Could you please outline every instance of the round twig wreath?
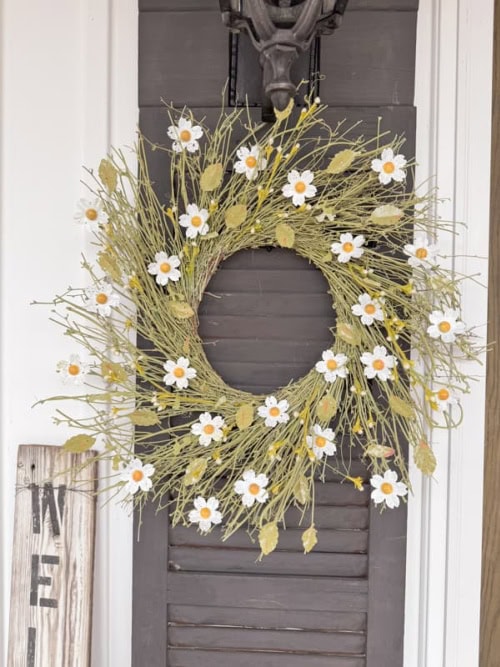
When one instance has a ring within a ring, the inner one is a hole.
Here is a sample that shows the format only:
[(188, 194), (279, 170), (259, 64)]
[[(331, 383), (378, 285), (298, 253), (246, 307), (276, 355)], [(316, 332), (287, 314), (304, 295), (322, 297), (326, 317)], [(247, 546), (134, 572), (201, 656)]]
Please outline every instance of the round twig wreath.
[[(194, 120), (189, 112), (169, 109), (168, 146), (152, 146), (141, 138), (134, 154), (139, 160), (139, 177), (120, 151), (102, 161), (88, 200), (82, 200), (76, 218), (94, 231), (98, 250), (95, 262), (84, 261), (92, 282), (90, 289), (71, 289), (56, 299), (59, 322), (85, 351), (59, 363), (58, 369), (66, 382), (85, 384), (85, 391), (64, 398), (86, 402), (92, 413), (78, 420), (60, 411), (57, 419), (84, 431), (65, 442), (66, 450), (81, 451), (97, 444), (100, 458), (112, 460), (113, 485), (141, 503), (149, 496), (170, 508), (173, 523), (194, 524), (204, 533), (220, 522), (225, 537), (242, 527), (257, 533), (264, 555), (276, 548), (287, 508), (296, 503), (304, 512), (304, 551), (312, 549), (317, 539), (314, 523), (314, 482), (329, 476), (360, 489), (370, 483), (374, 502), (384, 508), (397, 508), (409, 487), (405, 447), (408, 442), (418, 468), (431, 476), (436, 463), (428, 438), (430, 428), (455, 426), (460, 419), (459, 396), (470, 387), (456, 362), (477, 356), (470, 333), (460, 319), (459, 278), (439, 266), (439, 249), (434, 243), (433, 194), (419, 195), (408, 186), (407, 173), (411, 166), (401, 154), (401, 138), (384, 145), (381, 137), (351, 139), (354, 130), (343, 123), (332, 129), (322, 120), (320, 100), (308, 101), (300, 114), (280, 113), (274, 126), (254, 124), (245, 109), (222, 114), (213, 132)], [(281, 245), (312, 262), (326, 278), (337, 318), (331, 345), (305, 376), (270, 395), (253, 395), (228, 386), (208, 363), (198, 331), (197, 309), (208, 283), (222, 261), (240, 250)], [(148, 149), (167, 151), (170, 162), (169, 202), (164, 205), (148, 175), (146, 153)], [(354, 458), (366, 463), (366, 475), (350, 473)]]

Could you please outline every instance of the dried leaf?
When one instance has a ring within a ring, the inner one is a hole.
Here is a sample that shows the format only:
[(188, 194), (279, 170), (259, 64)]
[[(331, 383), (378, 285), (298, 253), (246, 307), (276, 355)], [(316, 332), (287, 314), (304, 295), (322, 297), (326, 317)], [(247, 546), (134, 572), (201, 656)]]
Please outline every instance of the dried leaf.
[(304, 553), (309, 553), (314, 547), (317, 543), (317, 533), (314, 524), (303, 533), (301, 538), (304, 549)]
[(337, 334), (339, 337), (350, 345), (359, 346), (361, 342), (361, 337), (358, 331), (352, 326), (346, 323), (341, 322), (337, 324)]
[(262, 555), (267, 555), (273, 551), (274, 551), (278, 543), (279, 536), (279, 532), (278, 527), (276, 522), (271, 522), (266, 524), (260, 529), (259, 534), (259, 542), (261, 549)]
[(414, 459), (415, 463), (422, 473), (429, 476), (433, 474), (436, 468), (437, 463), (434, 453), (430, 447), (426, 442), (421, 442), (414, 451)]
[(192, 317), (195, 313), (191, 306), (187, 302), (173, 301), (168, 302), (169, 309), (175, 318), (180, 319), (188, 319)]
[(295, 241), (295, 232), (288, 224), (284, 223), (279, 223), (276, 227), (276, 238), (278, 243), (281, 247), (288, 248), (293, 248)]
[(391, 225), (397, 223), (403, 215), (403, 211), (391, 204), (388, 204), (377, 207), (372, 213), (370, 217), (372, 221), (377, 224), (382, 226), (387, 225)]
[(225, 216), (225, 221), (227, 228), (234, 229), (240, 226), (245, 220), (247, 216), (247, 208), (245, 204), (236, 204), (227, 209)]
[(200, 184), (201, 190), (205, 192), (209, 192), (215, 190), (219, 186), (222, 181), (223, 173), (223, 167), (221, 163), (218, 163), (207, 166), (201, 176)]
[(328, 421), (332, 419), (335, 414), (337, 410), (337, 402), (334, 397), (329, 395), (324, 395), (320, 400), (317, 405), (316, 410), (316, 414), (319, 420), (324, 421)]
[(128, 381), (128, 374), (126, 370), (118, 363), (106, 360), (101, 363), (101, 374), (104, 380), (111, 383), (122, 383)]
[(82, 453), (87, 451), (95, 444), (96, 438), (92, 436), (84, 434), (80, 434), (70, 438), (64, 443), (63, 448), (66, 452), (73, 453)]
[(310, 500), (310, 486), (309, 482), (303, 474), (298, 479), (293, 489), (294, 498), (301, 504), (304, 505)]
[(397, 414), (402, 416), (406, 418), (414, 418), (414, 410), (412, 405), (399, 397), (392, 394), (389, 398), (389, 405), (392, 410)]
[(295, 99), (291, 98), (286, 108), (282, 111), (281, 111), (276, 108), (274, 108), (274, 112), (277, 122), (279, 123), (287, 119), (290, 115), (294, 107), (294, 100)]
[(128, 415), (129, 418), (132, 423), (139, 426), (150, 426), (158, 424), (160, 420), (158, 414), (154, 411), (148, 409), (142, 408), (144, 409), (138, 409)]
[(100, 252), (98, 256), (97, 260), (102, 270), (110, 277), (116, 282), (120, 284), (122, 283), (122, 275), (115, 258), (111, 254), (104, 252)]
[(113, 164), (107, 159), (102, 159), (99, 166), (98, 173), (99, 177), (101, 181), (107, 189), (110, 194), (116, 190), (117, 182), (117, 171)]
[(326, 170), (328, 173), (335, 174), (339, 174), (343, 172), (350, 167), (355, 158), (357, 154), (356, 152), (349, 149), (346, 149), (339, 152), (333, 157), (328, 166)]
[(240, 430), (244, 430), (251, 426), (253, 422), (254, 418), (254, 408), (251, 403), (247, 403), (240, 406), (236, 414), (235, 420), (237, 425)]
[(226, 396), (222, 395), (217, 400), (214, 407), (217, 409), (227, 402), (227, 400)]
[(117, 471), (119, 470), (121, 465), (122, 459), (120, 455), (114, 455), (112, 459), (112, 467), (113, 471)]
[(189, 464), (186, 470), (184, 477), (184, 483), (187, 487), (195, 484), (201, 479), (205, 472), (207, 467), (208, 460), (204, 458), (196, 458)]
[(368, 456), (375, 458), (389, 458), (395, 454), (395, 450), (389, 446), (381, 445), (376, 443), (368, 446), (365, 451)]

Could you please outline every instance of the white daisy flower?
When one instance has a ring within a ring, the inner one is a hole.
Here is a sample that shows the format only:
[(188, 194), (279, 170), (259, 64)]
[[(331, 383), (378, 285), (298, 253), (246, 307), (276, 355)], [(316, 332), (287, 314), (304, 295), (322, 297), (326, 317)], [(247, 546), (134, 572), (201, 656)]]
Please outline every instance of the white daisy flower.
[(312, 427), (311, 435), (306, 436), (306, 444), (313, 452), (317, 459), (322, 459), (323, 455), (328, 456), (335, 454), (337, 448), (334, 442), (335, 432), (330, 428), (322, 429), (320, 425), (316, 424)]
[(322, 353), (322, 361), (317, 362), (315, 366), (316, 371), (323, 374), (325, 381), (331, 383), (335, 381), (337, 377), (345, 378), (349, 372), (346, 366), (348, 359), (346, 355), (342, 353), (334, 354), (332, 350), (327, 350)]
[(258, 175), (259, 171), (264, 170), (267, 166), (267, 161), (261, 154), (261, 149), (257, 144), (248, 149), (247, 147), (240, 147), (236, 152), (236, 154), (239, 159), (234, 165), (234, 170), (238, 173), (245, 173), (247, 180), (254, 180)]
[(90, 368), (89, 364), (85, 361), (77, 354), (71, 354), (68, 360), (63, 360), (58, 362), (56, 368), (58, 373), (60, 373), (65, 384), (72, 384), (79, 385), (83, 383), (85, 375), (87, 374)]
[(375, 320), (380, 321), (384, 321), (384, 314), (382, 308), (382, 302), (377, 299), (373, 299), (366, 293), (364, 293), (358, 297), (358, 304), (353, 305), (351, 308), (353, 314), (361, 318), (362, 323), (367, 326), (371, 326)]
[(74, 221), (87, 226), (92, 229), (97, 229), (99, 225), (107, 223), (108, 217), (104, 211), (102, 202), (98, 199), (92, 199), (81, 198), (77, 205), (77, 210), (74, 216)]
[(143, 465), (140, 459), (135, 458), (124, 467), (120, 476), (120, 480), (125, 482), (125, 491), (130, 494), (134, 494), (139, 490), (146, 492), (152, 488), (152, 482), (151, 477), (155, 471), (154, 465), (148, 464)]
[(364, 374), (367, 378), (371, 379), (375, 377), (383, 381), (387, 381), (388, 379), (392, 379), (392, 370), (396, 364), (396, 359), (393, 355), (388, 355), (385, 346), (374, 346), (373, 353), (365, 352), (360, 357), (361, 362), (365, 365)]
[(283, 195), (288, 198), (292, 198), (292, 201), (295, 206), (300, 206), (304, 204), (306, 199), (314, 196), (317, 191), (316, 187), (312, 184), (314, 177), (314, 173), (309, 170), (307, 170), (301, 173), (296, 170), (291, 170), (288, 175), (288, 183), (282, 187), (282, 191)]
[(386, 470), (383, 476), (379, 475), (375, 475), (370, 479), (370, 483), (374, 488), (370, 496), (376, 505), (385, 502), (386, 506), (390, 508), (394, 508), (399, 506), (400, 502), (399, 498), (407, 495), (407, 486), (402, 482), (398, 482), (398, 477), (396, 472), (391, 470)]
[(326, 213), (328, 212), (322, 212), (322, 213), (316, 216), (315, 217), (318, 222), (322, 223), (326, 221), (331, 222), (335, 221), (336, 215), (337, 214)]
[(353, 259), (358, 259), (363, 255), (364, 251), (362, 247), (365, 241), (364, 236), (358, 234), (355, 238), (351, 233), (345, 233), (340, 235), (340, 242), (336, 242), (332, 243), (331, 248), (332, 253), (338, 255), (338, 261), (342, 263), (346, 263)]
[(421, 267), (427, 269), (432, 267), (436, 262), (436, 255), (439, 249), (437, 245), (430, 244), (425, 234), (416, 234), (413, 244), (406, 244), (404, 247), (404, 253), (409, 256), (408, 263), (415, 268)]
[(265, 405), (258, 407), (258, 415), (264, 419), (265, 419), (265, 425), (272, 428), (276, 426), (280, 423), (285, 423), (289, 421), (289, 416), (287, 412), (289, 405), (288, 400), (282, 400), (278, 402), (275, 396), (268, 396), (265, 400)]
[(177, 125), (170, 125), (167, 131), (168, 136), (174, 141), (172, 147), (175, 152), (180, 152), (185, 149), (189, 152), (193, 153), (200, 149), (198, 141), (203, 135), (203, 131), (201, 127), (197, 125), (193, 126), (191, 121), (184, 118), (180, 118)]
[(115, 292), (110, 284), (104, 282), (94, 286), (90, 287), (85, 290), (86, 308), (91, 312), (95, 312), (104, 317), (109, 317), (112, 312), (112, 308), (119, 306), (120, 300), (119, 295)]
[(222, 440), (223, 436), (223, 429), (225, 425), (224, 419), (218, 415), (213, 417), (209, 412), (205, 412), (200, 415), (199, 420), (191, 426), (191, 433), (199, 437), (199, 443), (204, 446), (210, 445), (212, 441), (218, 442)]
[(201, 496), (198, 496), (194, 501), (194, 509), (189, 512), (188, 518), (191, 523), (197, 523), (201, 532), (207, 532), (214, 524), (217, 525), (221, 523), (222, 519), (222, 515), (219, 510), (218, 512), (219, 502), (215, 497), (211, 497), (206, 500)]
[(209, 230), (209, 226), (207, 222), (209, 215), (208, 211), (204, 208), (200, 209), (194, 204), (189, 204), (187, 207), (187, 213), (180, 216), (179, 223), (182, 226), (186, 228), (186, 237), (193, 239), (199, 235), (202, 236), (206, 235)]
[(443, 311), (433, 311), (429, 316), (429, 320), (432, 324), (427, 328), (427, 332), (431, 338), (439, 338), (446, 343), (452, 343), (456, 340), (456, 336), (463, 334), (465, 331), (465, 324), (459, 320), (459, 312), (453, 309), (447, 308)]
[(178, 256), (174, 255), (170, 256), (165, 252), (162, 251), (155, 254), (155, 261), (148, 265), (148, 272), (152, 275), (156, 275), (156, 284), (163, 286), (167, 285), (169, 281), (176, 281), (180, 279), (181, 274), (177, 267), (180, 267), (180, 260)]
[(408, 162), (402, 154), (394, 155), (393, 149), (387, 148), (382, 151), (381, 159), (373, 159), (371, 165), (373, 171), (378, 172), (379, 176), (379, 182), (385, 185), (388, 184), (393, 180), (397, 182), (402, 182), (406, 176), (406, 172), (404, 168)]
[(167, 360), (163, 366), (163, 367), (167, 372), (163, 379), (164, 383), (168, 386), (176, 385), (177, 389), (187, 389), (190, 380), (196, 377), (197, 371), (189, 365), (189, 359), (183, 357), (179, 357), (176, 362), (172, 360)]
[(458, 399), (448, 388), (443, 386), (437, 390), (433, 393), (431, 401), (432, 407), (436, 410), (440, 412), (444, 412), (452, 405), (458, 404)]
[(234, 491), (238, 494), (242, 496), (242, 503), (247, 507), (251, 507), (256, 502), (263, 503), (267, 501), (269, 495), (265, 488), (268, 483), (268, 478), (263, 474), (256, 475), (254, 471), (250, 469), (245, 471), (242, 476), (242, 479), (237, 481), (234, 486)]

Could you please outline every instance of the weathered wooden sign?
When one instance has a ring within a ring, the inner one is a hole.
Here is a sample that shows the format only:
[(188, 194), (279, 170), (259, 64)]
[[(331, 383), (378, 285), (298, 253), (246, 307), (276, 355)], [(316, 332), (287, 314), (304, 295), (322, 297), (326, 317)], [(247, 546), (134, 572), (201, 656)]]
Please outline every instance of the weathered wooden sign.
[[(23, 445), (19, 447), (17, 468), (8, 661), (9, 667), (88, 667), (90, 663), (90, 648), (95, 525), (95, 481), (97, 477), (97, 466), (95, 461), (83, 467), (94, 456), (92, 452), (70, 455), (57, 446)], [(70, 472), (81, 467), (81, 472), (76, 476)]]

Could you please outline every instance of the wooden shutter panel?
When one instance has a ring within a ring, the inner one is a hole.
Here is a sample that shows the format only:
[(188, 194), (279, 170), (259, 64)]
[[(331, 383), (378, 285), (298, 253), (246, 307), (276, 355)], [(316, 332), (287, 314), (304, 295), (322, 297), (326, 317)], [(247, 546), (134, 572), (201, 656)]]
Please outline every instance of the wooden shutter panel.
[[(217, 531), (202, 537), (193, 529), (169, 526), (167, 512), (158, 514), (150, 504), (143, 510), (139, 541), (134, 546), (133, 666), (140, 667), (245, 667), (257, 663), (262, 667), (397, 667), (402, 666), (406, 531), (406, 509), (382, 514), (369, 503), (369, 487), (361, 492), (331, 476), (316, 485), (318, 546), (305, 558), (300, 543), (300, 514), (292, 508), (287, 519), (288, 530), (280, 536), (279, 550), (257, 563), (259, 551), (241, 531), (222, 544)], [(209, 287), (220, 299), (205, 298), (200, 309), (200, 331), (207, 345), (207, 355), (228, 382), (253, 392), (269, 392), (284, 380), (304, 374), (317, 358), (316, 345), (331, 345), (332, 310), (319, 273), (292, 253), (277, 249), (243, 252), (224, 263)], [(321, 42), (321, 70), (328, 78), (321, 83), (320, 96), (329, 105), (325, 119), (333, 125), (346, 118), (349, 126), (362, 121), (352, 134), (374, 135), (378, 128), (406, 136), (405, 153), (414, 153), (415, 115), (413, 96), (417, 0), (350, 0), (341, 30)], [(229, 36), (221, 22), (217, 0), (140, 0), (140, 28), (139, 93), (141, 130), (153, 141), (165, 144), (168, 117), (159, 99), (192, 109), (196, 117), (213, 126), (219, 114), (221, 91), (229, 76)], [(167, 193), (165, 156), (159, 151), (150, 154), (150, 171), (160, 197)], [(354, 472), (368, 477), (360, 461), (353, 461)], [(311, 328), (311, 318), (315, 321), (316, 336)], [(260, 119), (259, 108), (251, 113)]]

